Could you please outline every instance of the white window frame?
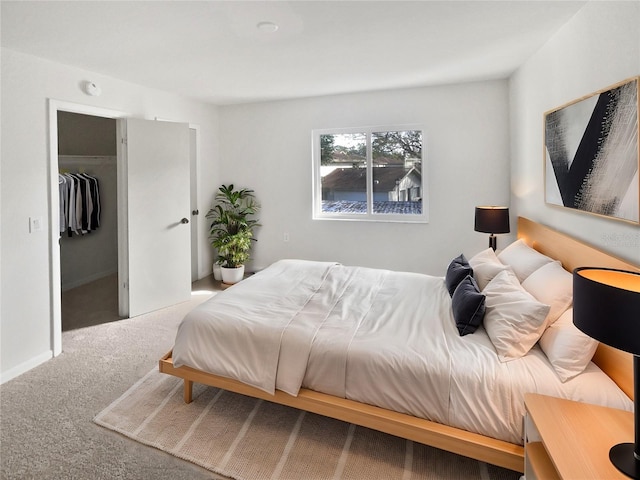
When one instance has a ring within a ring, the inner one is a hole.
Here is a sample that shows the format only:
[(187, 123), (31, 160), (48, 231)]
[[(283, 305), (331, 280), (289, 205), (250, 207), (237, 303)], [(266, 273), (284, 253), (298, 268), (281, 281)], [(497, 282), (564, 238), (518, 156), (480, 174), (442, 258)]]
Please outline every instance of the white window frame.
[[(427, 171), (425, 130), (423, 126), (418, 124), (404, 124), (387, 126), (389, 125), (361, 127), (318, 129), (312, 131), (312, 159), (313, 163), (312, 176), (312, 192), (313, 220), (365, 221), (372, 222), (428, 223), (429, 212)], [(373, 167), (371, 143), (372, 133), (377, 132), (400, 131), (407, 131), (410, 130), (420, 130), (422, 135), (421, 176), (422, 202), (422, 214), (382, 214), (373, 212)], [(367, 207), (367, 212), (362, 214), (327, 212), (322, 211), (321, 158), (321, 147), (320, 136), (330, 134), (336, 135), (343, 134), (353, 134), (360, 133), (365, 134), (366, 140)]]

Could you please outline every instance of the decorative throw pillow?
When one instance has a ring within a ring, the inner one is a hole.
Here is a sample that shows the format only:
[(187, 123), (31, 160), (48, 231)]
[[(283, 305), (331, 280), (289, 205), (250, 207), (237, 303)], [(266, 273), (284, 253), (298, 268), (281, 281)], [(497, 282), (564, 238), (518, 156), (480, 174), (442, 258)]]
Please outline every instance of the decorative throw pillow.
[(527, 277), (522, 283), (522, 287), (530, 293), (539, 301), (544, 304), (550, 305), (550, 310), (545, 323), (547, 328), (553, 323), (572, 305), (573, 289), (573, 278), (572, 274), (565, 270), (559, 261), (554, 261), (544, 265)]
[(455, 290), (459, 283), (468, 275), (473, 275), (473, 270), (463, 253), (452, 260), (448, 267), (445, 278), (445, 283), (450, 295), (453, 296)]
[(487, 248), (472, 257), (469, 261), (469, 263), (473, 270), (474, 277), (479, 287), (483, 291), (487, 284), (500, 272), (508, 268), (508, 267), (499, 260), (492, 248)]
[(573, 307), (564, 312), (556, 322), (546, 329), (539, 342), (541, 348), (549, 360), (561, 381), (565, 382), (583, 372), (591, 360), (598, 346), (598, 342), (581, 331), (573, 324)]
[(471, 275), (467, 275), (458, 285), (453, 294), (452, 299), (452, 305), (453, 315), (460, 335), (463, 336), (474, 332), (482, 322), (485, 311), (485, 296), (480, 292), (477, 284)]
[(510, 270), (504, 270), (494, 277), (483, 291), (486, 296), (486, 310), (484, 320), (484, 327), (498, 354), (500, 361), (504, 362), (516, 359), (525, 355), (539, 339), (543, 332), (545, 323), (550, 307), (539, 302), (520, 285), (514, 273)]
[(515, 273), (519, 281), (522, 282), (532, 273), (541, 267), (545, 264), (554, 260), (542, 254), (530, 247), (521, 238), (511, 244), (498, 254), (498, 258), (502, 263), (510, 266)]

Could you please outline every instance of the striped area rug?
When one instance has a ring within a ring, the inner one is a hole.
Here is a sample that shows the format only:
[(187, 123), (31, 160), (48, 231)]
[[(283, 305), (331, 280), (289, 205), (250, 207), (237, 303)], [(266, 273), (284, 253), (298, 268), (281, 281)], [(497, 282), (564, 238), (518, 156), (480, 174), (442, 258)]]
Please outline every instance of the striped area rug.
[(442, 479), (517, 480), (520, 474), (355, 425), (214, 388), (194, 384), (194, 401), (187, 405), (182, 398), (182, 381), (154, 369), (94, 418), (96, 423), (144, 444), (152, 446), (229, 478), (248, 480), (281, 479), (303, 480), (336, 479), (397, 479), (401, 480)]

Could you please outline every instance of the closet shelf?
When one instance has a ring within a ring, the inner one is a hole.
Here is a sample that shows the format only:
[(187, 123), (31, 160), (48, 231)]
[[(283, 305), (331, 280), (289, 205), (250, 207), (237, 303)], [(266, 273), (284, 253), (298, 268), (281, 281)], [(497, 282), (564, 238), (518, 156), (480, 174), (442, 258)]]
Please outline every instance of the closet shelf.
[(58, 155), (58, 163), (67, 166), (74, 166), (78, 165), (85, 166), (114, 165), (118, 158), (114, 155), (102, 155), (104, 156), (96, 155)]

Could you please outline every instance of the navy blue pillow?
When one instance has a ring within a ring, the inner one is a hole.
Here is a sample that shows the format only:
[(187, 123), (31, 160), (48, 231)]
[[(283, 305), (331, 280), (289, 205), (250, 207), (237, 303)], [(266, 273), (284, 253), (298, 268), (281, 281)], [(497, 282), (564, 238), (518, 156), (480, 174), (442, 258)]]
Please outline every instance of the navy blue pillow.
[(445, 277), (445, 283), (450, 296), (453, 296), (455, 290), (459, 283), (468, 275), (473, 276), (473, 270), (463, 253), (461, 255), (453, 259), (449, 265)]
[(481, 293), (476, 282), (472, 276), (466, 276), (459, 284), (455, 290), (452, 299), (452, 304), (453, 314), (460, 336), (472, 333), (481, 325), (485, 312), (485, 295)]

